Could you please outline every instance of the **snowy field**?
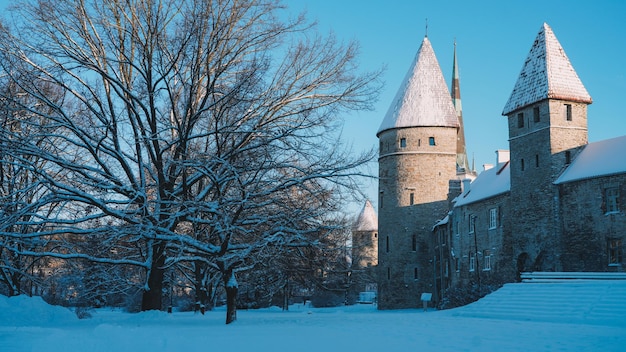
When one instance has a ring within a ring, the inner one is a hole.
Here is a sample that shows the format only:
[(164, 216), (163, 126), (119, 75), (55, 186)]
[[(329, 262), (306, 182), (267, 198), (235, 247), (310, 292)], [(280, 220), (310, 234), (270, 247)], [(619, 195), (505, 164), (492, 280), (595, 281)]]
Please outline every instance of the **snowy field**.
[[(238, 322), (228, 326), (224, 325), (225, 311), (218, 309), (207, 314), (150, 312), (131, 314), (105, 309), (92, 312), (92, 318), (79, 320), (67, 309), (47, 305), (39, 298), (18, 297), (10, 298), (0, 296), (0, 351), (90, 351), (334, 351), (604, 351), (626, 351), (626, 281), (607, 284), (599, 283), (557, 284), (510, 284), (480, 301), (466, 307), (446, 311), (422, 310), (378, 311), (371, 305), (318, 309), (295, 305), (285, 312), (276, 308), (238, 312)], [(555, 304), (556, 300), (569, 304)]]

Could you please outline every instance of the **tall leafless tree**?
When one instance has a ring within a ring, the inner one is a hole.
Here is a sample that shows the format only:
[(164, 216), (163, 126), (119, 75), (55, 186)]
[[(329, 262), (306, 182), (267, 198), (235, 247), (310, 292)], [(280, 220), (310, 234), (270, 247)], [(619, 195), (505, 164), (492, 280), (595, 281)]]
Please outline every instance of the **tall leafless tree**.
[[(227, 324), (236, 319), (236, 273), (253, 265), (258, 253), (269, 247), (310, 245), (307, 234), (324, 228), (324, 217), (337, 209), (345, 190), (354, 189), (361, 165), (372, 158), (372, 152), (354, 156), (338, 142), (342, 114), (349, 110), (370, 108), (380, 86), (378, 72), (360, 73), (356, 64), (357, 44), (342, 44), (332, 36), (319, 36), (303, 16), (288, 21), (282, 5), (272, 0), (72, 0), (60, 1), (28, 1), (15, 10), (16, 21), (11, 31), (3, 30), (0, 39), (0, 53), (11, 66), (4, 69), (37, 104), (28, 111), (47, 123), (39, 127), (41, 142), (26, 141), (19, 152), (23, 155), (35, 155), (50, 164), (50, 170), (64, 170), (67, 177), (57, 178), (46, 169), (37, 170), (38, 179), (46, 184), (52, 196), (37, 200), (40, 205), (63, 202), (56, 214), (37, 219), (47, 227), (42, 235), (104, 236), (109, 244), (132, 242), (137, 250), (121, 258), (92, 258), (80, 253), (46, 253), (63, 257), (78, 257), (112, 264), (119, 263), (138, 265), (146, 269), (146, 284), (141, 306), (144, 310), (161, 309), (165, 269), (178, 262), (203, 262), (219, 271), (227, 293)], [(52, 100), (40, 87), (50, 86), (61, 95)]]

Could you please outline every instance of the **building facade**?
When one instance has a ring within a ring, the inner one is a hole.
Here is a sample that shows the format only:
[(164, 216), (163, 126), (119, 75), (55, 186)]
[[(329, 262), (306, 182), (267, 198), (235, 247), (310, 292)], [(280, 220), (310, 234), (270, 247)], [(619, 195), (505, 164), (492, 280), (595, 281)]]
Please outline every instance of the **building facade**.
[(626, 136), (594, 143), (588, 143), (587, 122), (587, 107), (592, 101), (551, 28), (544, 23), (532, 46), (513, 91), (503, 110), (508, 121), (509, 149), (497, 151), (495, 163), (487, 166), (477, 177), (469, 169), (465, 152), (457, 66), (455, 53), (452, 95), (448, 90), (428, 38), (424, 38), (415, 60), (383, 121), (377, 135), (380, 143), (379, 165), (378, 284), (380, 309), (419, 307), (421, 293), (433, 293), (435, 300), (442, 300), (448, 288), (482, 284), (499, 284), (519, 280), (519, 273), (526, 271), (623, 271), (623, 245), (626, 235)]

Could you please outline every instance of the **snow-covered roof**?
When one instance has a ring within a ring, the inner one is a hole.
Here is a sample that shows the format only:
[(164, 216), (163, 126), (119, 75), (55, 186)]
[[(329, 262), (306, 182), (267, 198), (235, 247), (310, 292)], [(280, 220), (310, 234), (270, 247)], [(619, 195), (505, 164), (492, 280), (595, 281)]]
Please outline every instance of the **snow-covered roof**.
[(458, 127), (458, 121), (456, 112), (452, 103), (452, 99), (433, 49), (427, 37), (425, 37), (410, 69), (407, 73), (392, 102), (378, 131), (377, 135), (386, 130), (396, 128), (428, 126), (441, 126)]
[(624, 155), (626, 152), (626, 136), (623, 136), (588, 144), (582, 150), (554, 183), (558, 184), (595, 177), (626, 173), (626, 158)]
[(355, 232), (356, 231), (378, 231), (378, 222), (377, 215), (370, 201), (367, 200), (353, 228)]
[(447, 224), (449, 221), (449, 215), (446, 215), (444, 218), (436, 222), (434, 226), (433, 227), (433, 231), (436, 227)]
[(550, 27), (544, 23), (536, 38), (526, 59), (510, 97), (501, 114), (506, 115), (516, 110), (545, 99), (559, 99), (586, 103), (590, 104), (592, 101), (591, 97), (577, 75), (566, 54)]
[(455, 199), (455, 206), (460, 206), (465, 205), (496, 196), (510, 191), (510, 162), (505, 162), (480, 173), (476, 179), (470, 184), (469, 190), (464, 190), (464, 193), (459, 196)]

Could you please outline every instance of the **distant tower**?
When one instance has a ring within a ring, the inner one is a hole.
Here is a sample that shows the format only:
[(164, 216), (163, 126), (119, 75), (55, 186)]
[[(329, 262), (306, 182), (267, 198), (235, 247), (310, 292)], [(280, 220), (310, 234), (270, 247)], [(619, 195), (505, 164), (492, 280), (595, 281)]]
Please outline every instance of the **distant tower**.
[(352, 230), (352, 266), (355, 268), (366, 268), (378, 265), (378, 219), (375, 211), (370, 201), (367, 200)]
[(422, 42), (414, 61), (395, 97), (377, 133), (379, 140), (379, 190), (378, 283), (379, 309), (407, 308), (420, 306), (420, 295), (424, 292), (433, 292), (433, 266), (429, 251), (434, 221), (444, 217), (448, 210), (449, 180), (456, 178), (458, 120), (447, 86), (430, 42), (426, 36)]
[(537, 270), (549, 271), (562, 270), (557, 255), (560, 250), (560, 231), (557, 207), (557, 188), (552, 186), (554, 181), (575, 155), (578, 148), (588, 143), (587, 124), (587, 105), (592, 103), (592, 99), (583, 85), (551, 28), (544, 23), (533, 44), (510, 97), (502, 112), (508, 119), (511, 171), (511, 214), (515, 214), (511, 227), (518, 271)]

